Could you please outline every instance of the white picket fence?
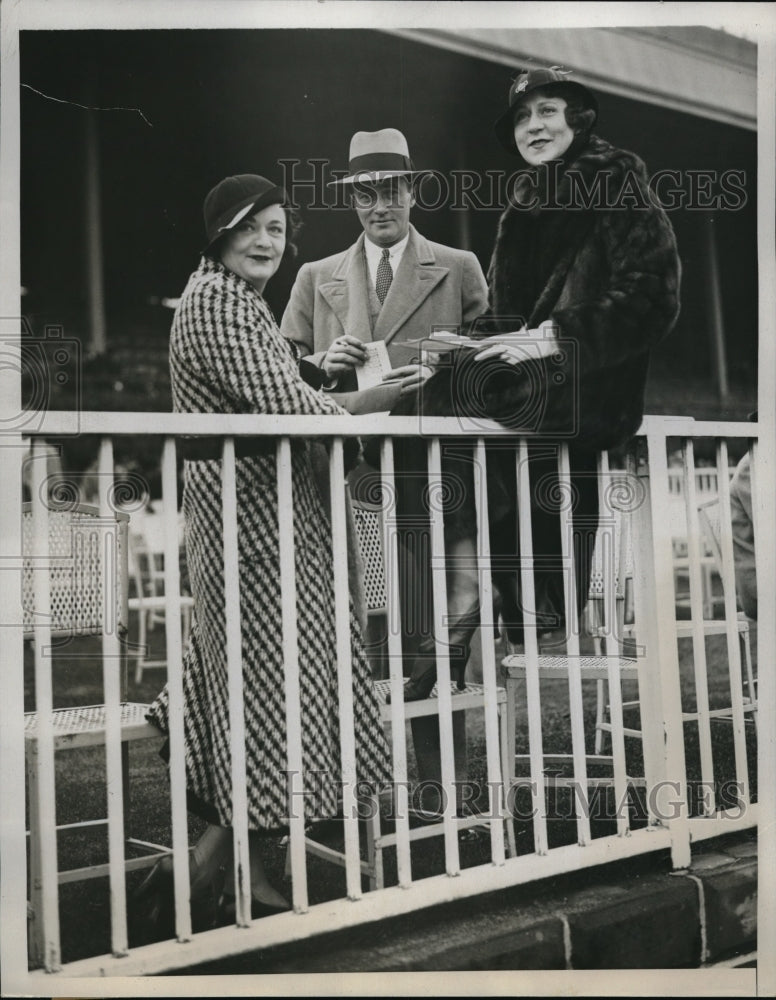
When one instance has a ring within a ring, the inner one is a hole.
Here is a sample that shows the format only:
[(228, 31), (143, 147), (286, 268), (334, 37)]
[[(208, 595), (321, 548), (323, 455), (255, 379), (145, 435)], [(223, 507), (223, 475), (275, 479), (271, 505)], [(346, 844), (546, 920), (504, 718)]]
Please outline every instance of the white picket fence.
[[(568, 632), (562, 650), (542, 650), (533, 618), (529, 492), (525, 471), (527, 441), (514, 439), (523, 596), (527, 624), (524, 651), (505, 650), (482, 628), (482, 680), (462, 695), (451, 692), (449, 659), (443, 642), (437, 646), (439, 693), (431, 709), (439, 719), (445, 806), (433, 833), (444, 840), (444, 872), (413, 879), (413, 861), (426, 844), (409, 821), (407, 720), (424, 709), (402, 700), (401, 638), (393, 628), (388, 635), (390, 705), (383, 710), (390, 727), (397, 819), (391, 838), (373, 824), (360, 824), (353, 794), (346, 789), (343, 807), (345, 891), (341, 899), (311, 904), (308, 877), (312, 849), (302, 815), (291, 810), (287, 851), (294, 911), (237, 926), (192, 933), (188, 885), (189, 861), (182, 730), (183, 695), (176, 440), (184, 434), (221, 439), (228, 669), (232, 719), (242, 719), (234, 443), (244, 435), (276, 437), (283, 607), (289, 770), (301, 775), (299, 672), (296, 639), (290, 455), (294, 439), (331, 436), (330, 473), (343, 774), (355, 772), (347, 580), (343, 437), (381, 436), (382, 526), (390, 606), (398, 605), (396, 533), (393, 529), (393, 440), (419, 433), (412, 418), (94, 413), (50, 413), (30, 435), (41, 455), (45, 440), (75, 431), (100, 436), (100, 502), (95, 516), (116, 543), (113, 442), (128, 433), (162, 441), (162, 507), (166, 525), (164, 592), (170, 710), (170, 838), (175, 870), (176, 939), (133, 948), (128, 939), (126, 871), (147, 864), (147, 859), (127, 860), (123, 787), (128, 778), (121, 741), (145, 735), (143, 722), (124, 701), (120, 675), (122, 628), (107, 629), (103, 641), (104, 708), (92, 741), (105, 744), (108, 857), (100, 869), (110, 883), (111, 952), (63, 963), (60, 929), (60, 883), (81, 877), (57, 873), (56, 749), (70, 745), (56, 728), (50, 649), (52, 584), (48, 571), (34, 573), (35, 726), (27, 740), (30, 801), (30, 988), (62, 992), (71, 977), (151, 975), (401, 914), (444, 902), (663, 849), (676, 869), (690, 864), (692, 843), (757, 824), (751, 757), (756, 691), (747, 680), (747, 650), (737, 609), (730, 518), (728, 440), (750, 439), (757, 474), (757, 425), (646, 417), (625, 472), (610, 473), (605, 455), (599, 460), (599, 615), (596, 636), (586, 637), (576, 618), (573, 573), (565, 573)], [(476, 522), (482, 607), (491, 607), (485, 441), (511, 436), (497, 425), (431, 417), (423, 420), (430, 488), (441, 483), (440, 441), (465, 435), (473, 444), (478, 474)], [(715, 439), (721, 524), (722, 617), (704, 622), (697, 482), (693, 446), (697, 439)], [(452, 718), (457, 697), (481, 712), (490, 798), (487, 813), (464, 822), (456, 815)], [(673, 494), (667, 451), (669, 439), (681, 438), (690, 618), (677, 620), (671, 521), (666, 515)], [(231, 729), (235, 812), (234, 847), (238, 871), (249, 872), (244, 733), (238, 722)], [(47, 571), (50, 557), (45, 464), (33, 461), (31, 518), (32, 566)], [(432, 522), (435, 618), (439, 639), (446, 633), (444, 539), (439, 518)], [(490, 844), (484, 863), (463, 867), (459, 839), (474, 825), (485, 826)], [(711, 699), (707, 639), (720, 636), (726, 698), (723, 709)], [(567, 732), (542, 731), (544, 699), (568, 698)], [(554, 844), (552, 824), (559, 801), (576, 827), (571, 842)], [(732, 772), (720, 776), (712, 749), (721, 729), (731, 742)], [(112, 589), (109, 544), (100, 571), (120, 626), (126, 597)], [(591, 800), (598, 791), (616, 804), (604, 824), (591, 823)], [(383, 885), (379, 860), (395, 849), (396, 884)], [(566, 446), (557, 452), (561, 494), (571, 489)], [(571, 564), (570, 511), (559, 504), (567, 566)], [(632, 570), (619, 558), (623, 523), (631, 534)], [(583, 711), (590, 681), (599, 700), (595, 725)], [(603, 720), (610, 744), (606, 754), (595, 752), (596, 726)], [(237, 884), (238, 912), (249, 913), (246, 876)], [(515, 851), (515, 816), (533, 848)], [(626, 613), (625, 575), (632, 590), (632, 616)], [(686, 747), (699, 757), (688, 773)]]

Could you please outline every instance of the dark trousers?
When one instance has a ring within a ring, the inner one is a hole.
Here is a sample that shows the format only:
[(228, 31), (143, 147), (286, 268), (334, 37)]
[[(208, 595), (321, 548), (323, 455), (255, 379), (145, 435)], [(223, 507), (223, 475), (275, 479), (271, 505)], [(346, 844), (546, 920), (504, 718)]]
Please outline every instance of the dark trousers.
[[(552, 631), (565, 627), (565, 580), (573, 570), (578, 616), (586, 604), (599, 516), (597, 453), (573, 447), (569, 449), (570, 481), (566, 489), (558, 479), (558, 444), (537, 439), (529, 442), (527, 465), (518, 467), (514, 442), (493, 439), (486, 447), (491, 572), (498, 606), (510, 642), (523, 643), (523, 609), (518, 528), (518, 477), (530, 476), (532, 545), (537, 630)], [(417, 650), (417, 645), (432, 629), (430, 518), (444, 516), (445, 549), (449, 554), (462, 539), (476, 540), (477, 529), (475, 491), (481, 488), (486, 476), (475, 467), (474, 448), (466, 442), (443, 442), (442, 459), (443, 497), (435, 497), (426, 490), (424, 442), (407, 441), (397, 451), (397, 523), (404, 560), (400, 567), (401, 577), (403, 630), (411, 633), (409, 649)], [(478, 604), (474, 593), (470, 601), (458, 606), (458, 619), (447, 622), (455, 640), (450, 647), (451, 667), (467, 662), (468, 644), (479, 622), (470, 620)], [(573, 568), (564, 562), (561, 511), (571, 512), (567, 550), (573, 554)], [(492, 626), (496, 619), (487, 608), (482, 616), (485, 626)], [(449, 584), (455, 585), (456, 564), (452, 563), (448, 575)]]

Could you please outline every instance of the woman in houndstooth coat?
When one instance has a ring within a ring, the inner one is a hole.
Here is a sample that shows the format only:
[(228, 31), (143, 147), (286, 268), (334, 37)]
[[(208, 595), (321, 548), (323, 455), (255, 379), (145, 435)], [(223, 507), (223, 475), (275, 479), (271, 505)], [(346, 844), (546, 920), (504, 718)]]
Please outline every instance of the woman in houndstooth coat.
[[(307, 443), (297, 440), (292, 449), (293, 510), (278, 512), (274, 440), (260, 440), (247, 449), (237, 445), (236, 485), (249, 829), (253, 835), (287, 830), (289, 817), (278, 520), (293, 520), (297, 603), (304, 797), (303, 805), (306, 822), (338, 815), (341, 780), (331, 534), (312, 472)], [(215, 187), (204, 204), (209, 245), (182, 296), (173, 321), (170, 356), (174, 409), (179, 412), (304, 414), (341, 414), (340, 406), (303, 381), (292, 349), (281, 335), (261, 292), (285, 253), (291, 213), (284, 206), (285, 192), (257, 175), (237, 175)], [(192, 896), (231, 855), (231, 769), (225, 627), (221, 462), (214, 457), (185, 461), (183, 504), (186, 522), (186, 553), (195, 604), (190, 644), (184, 660), (185, 752), (190, 808), (208, 821), (209, 827), (193, 853)], [(390, 780), (389, 755), (359, 625), (351, 604), (352, 658), (357, 780), (378, 786)], [(278, 892), (269, 884), (253, 847), (251, 851), (253, 907), (259, 913), (288, 907)], [(147, 715), (164, 732), (168, 732), (168, 692), (164, 688)], [(148, 890), (167, 877), (157, 872)]]

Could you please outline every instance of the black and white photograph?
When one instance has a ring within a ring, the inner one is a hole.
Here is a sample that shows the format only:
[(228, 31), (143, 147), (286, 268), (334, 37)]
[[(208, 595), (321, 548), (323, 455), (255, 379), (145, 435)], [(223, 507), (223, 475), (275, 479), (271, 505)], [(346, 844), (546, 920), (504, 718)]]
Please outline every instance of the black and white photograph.
[(776, 674), (776, 12), (771, 4), (193, 0), (3, 0), (0, 10), (0, 783), (0, 960), (2, 997), (223, 996), (776, 996)]

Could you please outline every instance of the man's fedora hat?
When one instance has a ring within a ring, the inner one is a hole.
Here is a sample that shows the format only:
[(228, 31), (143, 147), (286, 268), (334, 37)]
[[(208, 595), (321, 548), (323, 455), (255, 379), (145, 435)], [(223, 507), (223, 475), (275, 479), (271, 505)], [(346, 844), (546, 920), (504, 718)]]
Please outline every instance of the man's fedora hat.
[(514, 136), (514, 108), (526, 95), (538, 89), (551, 91), (561, 89), (581, 99), (583, 107), (593, 111), (597, 120), (598, 110), (598, 100), (587, 87), (577, 82), (568, 80), (567, 75), (571, 72), (555, 66), (521, 70), (511, 84), (508, 99), (508, 110), (493, 124), (496, 134), (503, 147), (515, 155), (517, 151)]
[(216, 240), (239, 223), (245, 217), (273, 204), (285, 204), (288, 200), (286, 191), (263, 176), (252, 174), (240, 174), (224, 178), (208, 192), (203, 205), (203, 212), (208, 243), (204, 250), (209, 249)]
[(407, 141), (403, 133), (394, 128), (387, 128), (373, 132), (360, 131), (354, 134), (350, 142), (348, 176), (330, 183), (342, 184), (374, 183), (384, 179), (401, 176), (410, 176), (428, 172), (415, 170), (410, 158)]

